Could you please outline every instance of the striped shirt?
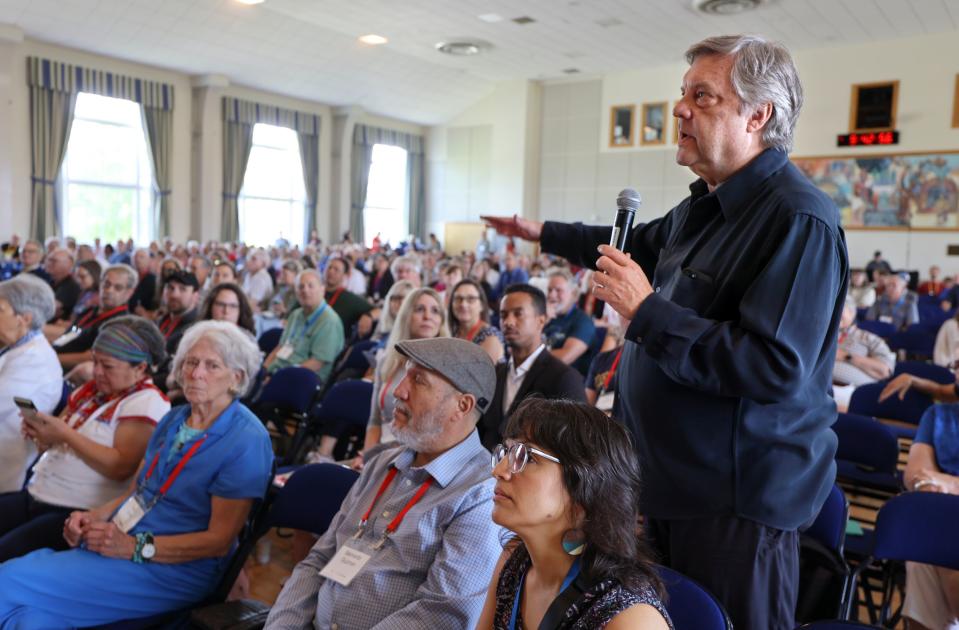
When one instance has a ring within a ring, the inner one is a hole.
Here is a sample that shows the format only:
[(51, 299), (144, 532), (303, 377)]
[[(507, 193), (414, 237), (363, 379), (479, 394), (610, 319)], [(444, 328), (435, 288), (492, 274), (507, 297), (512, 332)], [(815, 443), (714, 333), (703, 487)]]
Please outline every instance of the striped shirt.
[[(272, 609), (266, 625), (269, 630), (312, 627), (328, 630), (473, 628), (478, 620), (492, 574), (502, 548), (499, 528), (491, 521), (493, 481), (490, 472), (490, 456), (474, 430), (467, 438), (423, 467), (412, 467), (415, 452), (404, 447), (385, 450), (368, 462), (331, 524), (304, 561), (298, 564)], [(360, 539), (350, 541), (350, 546), (373, 556), (347, 587), (318, 575), (337, 550), (357, 532), (359, 521), (373, 501), (391, 466), (395, 466), (399, 472), (378, 501)], [(373, 552), (369, 547), (381, 538), (387, 525), (408, 502), (429, 476), (434, 482), (412, 508), (382, 549)]]
[[(853, 324), (844, 332), (840, 332), (838, 348), (853, 356), (863, 356), (878, 359), (887, 364), (891, 370), (895, 366), (896, 356), (890, 349), (884, 340), (876, 334), (863, 330)], [(833, 379), (836, 383), (859, 386), (878, 380), (849, 361), (836, 361), (833, 371)]]

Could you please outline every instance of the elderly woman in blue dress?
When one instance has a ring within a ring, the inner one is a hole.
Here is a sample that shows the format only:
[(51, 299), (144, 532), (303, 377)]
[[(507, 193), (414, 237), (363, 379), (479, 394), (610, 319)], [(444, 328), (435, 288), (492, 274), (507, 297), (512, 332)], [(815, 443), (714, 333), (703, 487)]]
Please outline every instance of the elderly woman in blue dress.
[(64, 537), (73, 549), (60, 552), (43, 549), (0, 565), (0, 628), (80, 627), (151, 615), (188, 606), (204, 598), (216, 585), (254, 500), (264, 495), (271, 472), (273, 458), (269, 437), (261, 422), (239, 402), (260, 364), (260, 352), (251, 337), (231, 323), (210, 321), (193, 325), (183, 337), (172, 368), (189, 404), (172, 409), (155, 429), (139, 471), (127, 493), (95, 510), (73, 512), (64, 523)]

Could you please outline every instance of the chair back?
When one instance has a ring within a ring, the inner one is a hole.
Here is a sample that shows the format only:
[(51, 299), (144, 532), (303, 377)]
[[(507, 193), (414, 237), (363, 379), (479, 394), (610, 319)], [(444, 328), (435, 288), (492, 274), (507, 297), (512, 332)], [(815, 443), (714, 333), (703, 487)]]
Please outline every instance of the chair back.
[(283, 487), (277, 494), (266, 516), (263, 533), (270, 528), (277, 527), (297, 529), (319, 534), (324, 533), (339, 510), (342, 503), (359, 474), (355, 471), (337, 464), (321, 463), (305, 465), (299, 468), (290, 476)]
[(919, 324), (911, 325), (906, 331), (898, 331), (889, 336), (887, 340), (890, 349), (894, 351), (904, 351), (909, 357), (932, 358), (936, 339), (936, 329), (930, 330)]
[(875, 334), (885, 339), (896, 333), (896, 327), (892, 324), (875, 320), (868, 320), (862, 319), (858, 321), (857, 326), (861, 329)]
[(283, 332), (283, 328), (277, 328), (269, 329), (261, 334), (258, 340), (258, 345), (261, 351), (268, 355), (268, 354), (272, 352), (278, 344)]
[(73, 387), (65, 378), (62, 384), (61, 395), (60, 399), (51, 414), (58, 417), (60, 414), (67, 405), (68, 399), (73, 390)]
[(940, 384), (952, 384), (956, 382), (956, 377), (952, 371), (945, 367), (938, 365), (921, 361), (901, 361), (896, 364), (893, 375), (896, 376), (903, 373), (909, 374), (930, 380)]
[(831, 620), (827, 620), (808, 623), (800, 626), (795, 630), (882, 630), (882, 626), (876, 626), (849, 621)]
[(851, 397), (848, 410), (850, 413), (879, 418), (893, 419), (917, 425), (924, 412), (933, 402), (930, 397), (913, 389), (909, 389), (901, 401), (896, 394), (881, 402), (877, 399), (888, 381), (880, 381), (857, 387)]
[(274, 373), (270, 380), (263, 388), (257, 401), (257, 405), (270, 405), (284, 408), (299, 414), (307, 413), (319, 387), (319, 377), (311, 370), (300, 367), (289, 367), (281, 369)]
[(911, 561), (959, 570), (959, 546), (955, 541), (955, 527), (959, 520), (959, 496), (929, 492), (907, 492), (891, 499), (880, 509), (877, 520), (873, 556), (881, 560)]
[(366, 427), (369, 418), (371, 398), (373, 394), (373, 384), (363, 380), (349, 380), (337, 383), (327, 392), (315, 413), (316, 419), (325, 423), (334, 422), (348, 425)]
[(349, 369), (360, 370), (366, 370), (370, 367), (370, 363), (365, 354), (378, 343), (373, 340), (363, 340), (355, 343), (351, 346), (348, 353), (343, 361), (338, 367), (340, 371)]
[(838, 438), (837, 459), (854, 463), (874, 471), (892, 475), (896, 474), (899, 455), (898, 441), (889, 427), (873, 418), (850, 413), (839, 413), (836, 423), (832, 427)]
[(664, 585), (668, 595), (665, 605), (675, 630), (732, 630), (732, 625), (726, 612), (720, 602), (709, 592), (695, 581), (678, 572), (663, 566), (657, 566), (656, 569)]
[(849, 504), (843, 492), (839, 486), (834, 484), (815, 521), (804, 533), (818, 541), (828, 548), (835, 551), (841, 556), (845, 539), (846, 522), (848, 518)]

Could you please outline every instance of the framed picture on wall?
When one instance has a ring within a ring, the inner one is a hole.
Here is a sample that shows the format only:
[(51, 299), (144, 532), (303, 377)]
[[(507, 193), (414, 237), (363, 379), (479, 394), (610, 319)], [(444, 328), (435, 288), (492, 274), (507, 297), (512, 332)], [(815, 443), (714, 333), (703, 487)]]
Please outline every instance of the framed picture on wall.
[(633, 145), (633, 138), (635, 106), (631, 105), (619, 105), (611, 107), (610, 122), (610, 136), (609, 147), (627, 147)]
[[(676, 117), (671, 115), (672, 123), (672, 144), (678, 144), (678, 123), (679, 119)], [(674, 105), (674, 109), (670, 111), (670, 115), (672, 112), (678, 104), (678, 100)]]
[(953, 106), (952, 125), (953, 128), (959, 128), (959, 74), (957, 74), (955, 80), (954, 102)]
[(875, 83), (857, 84), (852, 85), (850, 117), (850, 132), (871, 131), (890, 131), (895, 129), (896, 123), (899, 80)]
[(658, 103), (645, 103), (642, 107), (642, 124), (640, 138), (640, 145), (654, 145), (665, 144), (667, 102), (660, 102)]

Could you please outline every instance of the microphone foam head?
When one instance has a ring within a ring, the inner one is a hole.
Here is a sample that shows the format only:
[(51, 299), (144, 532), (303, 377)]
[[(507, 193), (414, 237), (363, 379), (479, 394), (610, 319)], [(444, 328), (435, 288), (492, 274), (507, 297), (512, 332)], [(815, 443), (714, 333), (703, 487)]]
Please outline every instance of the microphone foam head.
[(619, 194), (617, 201), (617, 207), (625, 209), (629, 209), (634, 211), (638, 210), (642, 202), (640, 194), (634, 188), (624, 188)]

